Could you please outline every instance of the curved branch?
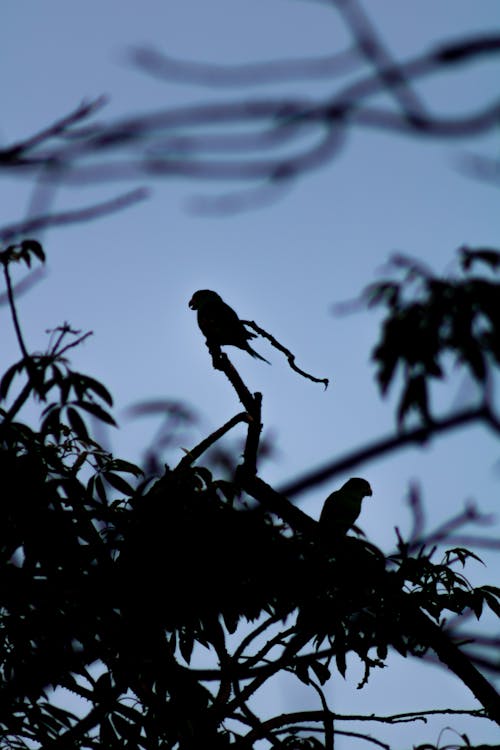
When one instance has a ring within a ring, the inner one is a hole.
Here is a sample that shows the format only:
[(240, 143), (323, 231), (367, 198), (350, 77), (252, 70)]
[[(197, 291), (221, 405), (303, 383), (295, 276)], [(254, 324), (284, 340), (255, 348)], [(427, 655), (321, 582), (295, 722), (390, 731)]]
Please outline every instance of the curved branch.
[(269, 340), (273, 347), (285, 354), (291, 368), (305, 378), (317, 383), (323, 383), (326, 391), (329, 383), (329, 378), (318, 378), (304, 371), (295, 364), (295, 355), (285, 347), (273, 336), (256, 324), (254, 321), (242, 320), (242, 323), (251, 327), (260, 335)]
[(346, 471), (384, 455), (412, 445), (421, 445), (427, 442), (433, 437), (462, 426), (476, 422), (482, 422), (496, 429), (495, 425), (491, 423), (491, 413), (487, 407), (482, 406), (463, 410), (445, 418), (433, 420), (430, 425), (379, 439), (359, 450), (354, 451), (346, 456), (326, 463), (322, 466), (307, 473), (279, 489), (279, 494), (291, 497), (318, 485)]

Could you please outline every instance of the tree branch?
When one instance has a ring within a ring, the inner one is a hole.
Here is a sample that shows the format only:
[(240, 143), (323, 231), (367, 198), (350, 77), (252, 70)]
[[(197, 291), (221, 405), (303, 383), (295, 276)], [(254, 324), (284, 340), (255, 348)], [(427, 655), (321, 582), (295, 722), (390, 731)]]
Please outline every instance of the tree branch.
[(490, 417), (488, 409), (483, 407), (466, 409), (441, 419), (434, 419), (430, 425), (378, 439), (365, 447), (355, 451), (342, 458), (333, 460), (307, 473), (279, 489), (280, 494), (291, 497), (331, 479), (339, 474), (386, 454), (391, 453), (411, 445), (422, 445), (435, 436), (474, 422), (484, 422), (489, 425)]

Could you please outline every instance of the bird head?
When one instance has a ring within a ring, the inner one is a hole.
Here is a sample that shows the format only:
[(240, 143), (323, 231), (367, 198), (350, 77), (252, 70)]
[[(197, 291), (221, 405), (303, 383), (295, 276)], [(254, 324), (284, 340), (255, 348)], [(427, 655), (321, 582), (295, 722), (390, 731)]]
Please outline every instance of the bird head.
[(359, 498), (363, 498), (367, 496), (372, 496), (372, 490), (370, 485), (368, 481), (362, 478), (355, 477), (350, 479), (343, 485), (342, 489), (347, 491), (358, 496)]
[(209, 302), (221, 301), (221, 297), (215, 292), (211, 290), (197, 290), (193, 295), (189, 303), (189, 307), (194, 310), (199, 309)]

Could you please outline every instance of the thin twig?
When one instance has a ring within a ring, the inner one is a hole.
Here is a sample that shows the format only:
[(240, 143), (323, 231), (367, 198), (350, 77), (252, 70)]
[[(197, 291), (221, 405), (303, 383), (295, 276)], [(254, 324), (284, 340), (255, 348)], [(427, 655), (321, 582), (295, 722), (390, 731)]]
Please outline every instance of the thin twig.
[(285, 354), (292, 369), (304, 377), (318, 383), (323, 383), (326, 391), (330, 380), (326, 378), (318, 378), (309, 374), (298, 367), (295, 363), (295, 355), (285, 347), (274, 337), (254, 322), (255, 321), (242, 320), (242, 323), (251, 327), (260, 335), (267, 339), (278, 350)]
[(325, 694), (321, 686), (310, 677), (309, 678), (309, 682), (313, 688), (319, 695), (324, 715), (324, 730), (325, 750), (334, 750), (334, 743), (335, 745), (334, 736), (335, 732), (333, 714), (328, 705)]
[(8, 301), (15, 330), (19, 346), (24, 359), (28, 363), (30, 359), (23, 337), (15, 304), (14, 296), (10, 274), (8, 267), (8, 258), (3, 261), (4, 276), (6, 281)]

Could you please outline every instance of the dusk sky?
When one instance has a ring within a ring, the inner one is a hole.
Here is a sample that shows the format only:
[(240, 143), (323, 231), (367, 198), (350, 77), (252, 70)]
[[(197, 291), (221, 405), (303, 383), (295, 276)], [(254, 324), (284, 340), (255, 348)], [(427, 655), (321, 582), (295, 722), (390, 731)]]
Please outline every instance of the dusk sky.
[[(158, 421), (130, 418), (125, 410), (136, 402), (157, 398), (183, 401), (196, 411), (200, 420), (164, 458), (170, 463), (241, 409), (224, 375), (214, 371), (188, 300), (196, 289), (215, 289), (245, 319), (254, 320), (295, 353), (299, 367), (331, 381), (328, 390), (293, 373), (283, 356), (259, 339), (254, 348), (273, 363), (271, 367), (235, 349), (227, 352), (250, 389), (263, 392), (264, 433), (274, 444), (274, 454), (261, 466), (262, 477), (277, 487), (394, 429), (394, 396), (382, 401), (376, 387), (370, 353), (377, 339), (379, 315), (371, 311), (337, 316), (333, 306), (357, 297), (364, 287), (381, 277), (384, 264), (394, 252), (416, 256), (447, 275), (457, 270), (456, 249), (462, 245), (499, 247), (499, 188), (463, 173), (464, 155), (499, 156), (499, 127), (484, 136), (456, 139), (411, 138), (361, 127), (350, 131), (338, 157), (297, 179), (280, 197), (252, 209), (225, 214), (210, 211), (207, 199), (242, 191), (246, 183), (147, 177), (59, 188), (52, 211), (89, 206), (137, 187), (150, 187), (150, 197), (124, 211), (91, 222), (47, 231), (40, 236), (47, 254), (46, 277), (19, 300), (19, 311), (30, 350), (41, 350), (47, 345), (47, 330), (67, 321), (75, 328), (95, 332), (74, 355), (75, 367), (103, 381), (113, 394), (119, 428), (105, 436), (118, 456), (139, 462)], [(3, 0), (0, 27), (0, 71), (3, 103), (0, 136), (3, 145), (25, 138), (74, 109), (83, 100), (106, 94), (110, 101), (94, 119), (107, 122), (190, 103), (285, 96), (324, 97), (369, 70), (364, 62), (342, 78), (218, 89), (160, 80), (133, 67), (132, 50), (147, 47), (181, 59), (223, 65), (324, 55), (347, 48), (351, 38), (330, 4), (281, 0), (158, 0), (69, 3), (62, 0)], [(475, 427), (439, 439), (424, 448), (408, 449), (355, 469), (374, 489), (359, 522), (371, 541), (388, 553), (396, 544), (395, 527), (407, 530), (411, 519), (406, 500), (410, 479), (420, 481), (430, 528), (461, 510), (473, 498), (484, 512), (498, 514), (499, 482), (498, 445), (483, 428)], [(334, 679), (330, 706), (341, 713), (390, 713), (415, 709), (476, 707), (473, 697), (441, 668), (392, 657), (362, 691), (355, 690), (363, 671), (354, 658), (346, 680)], [(466, 34), (499, 31), (499, 0), (453, 0), (409, 2), (374, 0), (363, 4), (392, 55), (403, 60)], [(452, 116), (470, 113), (498, 98), (498, 58), (486, 57), (473, 64), (420, 79), (416, 90), (433, 114)], [(484, 726), (476, 735), (472, 718), (440, 717), (427, 727), (370, 729), (375, 736), (397, 743), (396, 737), (438, 743), (440, 731), (450, 725), (482, 742), (498, 741), (497, 732)], [(28, 176), (3, 175), (0, 226), (27, 218), (33, 186)], [(272, 712), (316, 706), (316, 697), (298, 682), (277, 686), (272, 696)], [(473, 403), (476, 392), (457, 369), (447, 385), (436, 390), (436, 411), (445, 414), (461, 399)], [(300, 507), (317, 519), (324, 498), (350, 475), (307, 491), (299, 499)], [(2, 371), (20, 357), (7, 308), (3, 307)], [(487, 568), (472, 564), (468, 575), (473, 582), (499, 585), (499, 562), (489, 555)], [(443, 745), (459, 741), (450, 731), (442, 736)], [(390, 107), (388, 96), (377, 95), (374, 103)], [(351, 747), (348, 740), (339, 739), (338, 750)], [(236, 429), (230, 444), (244, 435)]]

